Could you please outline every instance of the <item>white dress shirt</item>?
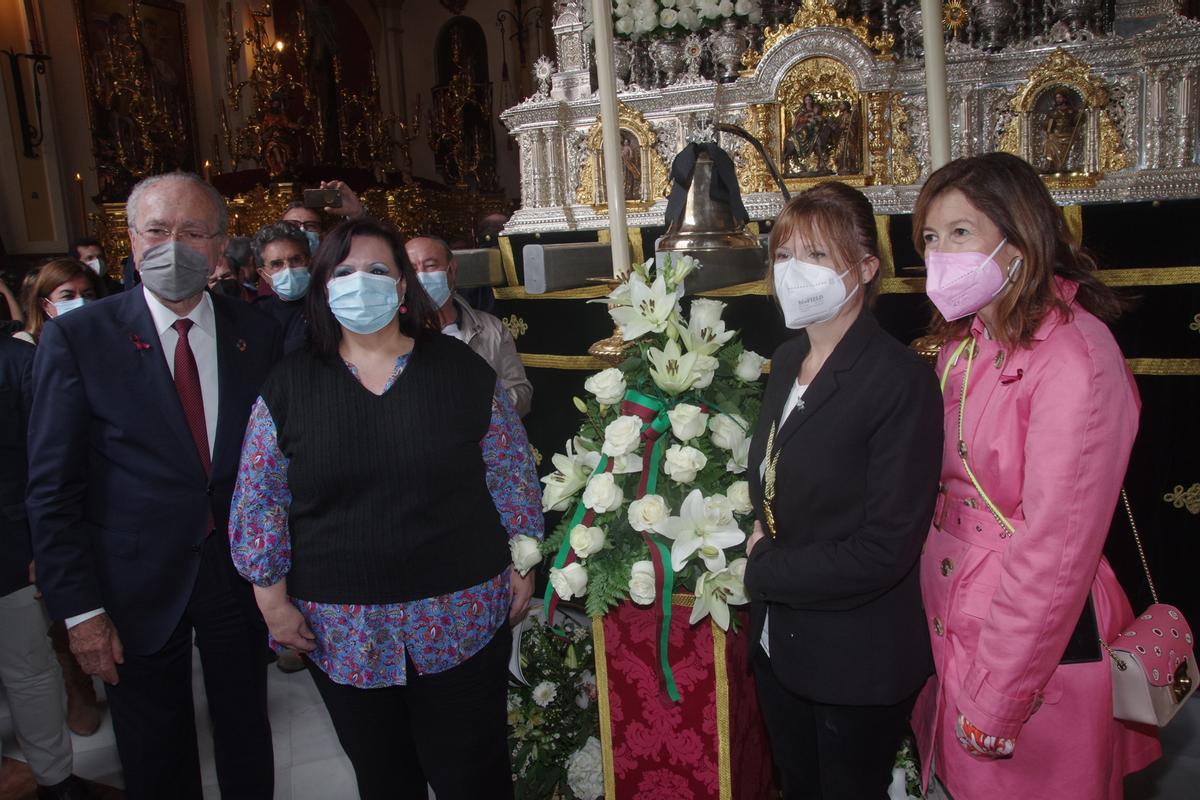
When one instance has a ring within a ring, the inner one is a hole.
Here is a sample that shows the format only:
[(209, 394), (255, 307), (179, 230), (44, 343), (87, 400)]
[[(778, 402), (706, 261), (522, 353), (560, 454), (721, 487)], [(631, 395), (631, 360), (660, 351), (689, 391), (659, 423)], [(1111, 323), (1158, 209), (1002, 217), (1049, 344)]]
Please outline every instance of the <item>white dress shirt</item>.
[[(777, 431), (781, 431), (792, 411), (798, 407), (803, 408), (802, 398), (809, 385), (801, 385), (798, 380), (794, 382), (788, 397), (783, 407), (777, 427)], [(759, 642), (763, 650), (770, 656), (769, 643), (769, 631), (770, 613), (768, 608)], [(772, 455), (768, 452), (760, 466), (760, 481), (765, 473), (767, 460)]]
[[(211, 297), (205, 291), (199, 304), (184, 318), (191, 319), (194, 323), (189, 332), (188, 341), (195, 359), (201, 384), (210, 459), (212, 455), (218, 418), (219, 388), (215, 317)], [(170, 374), (174, 377), (174, 355), (179, 336), (173, 325), (180, 317), (164, 305), (143, 286), (142, 291), (153, 321)], [(100, 608), (65, 619), (65, 626), (70, 628), (86, 620), (104, 613), (104, 609)]]

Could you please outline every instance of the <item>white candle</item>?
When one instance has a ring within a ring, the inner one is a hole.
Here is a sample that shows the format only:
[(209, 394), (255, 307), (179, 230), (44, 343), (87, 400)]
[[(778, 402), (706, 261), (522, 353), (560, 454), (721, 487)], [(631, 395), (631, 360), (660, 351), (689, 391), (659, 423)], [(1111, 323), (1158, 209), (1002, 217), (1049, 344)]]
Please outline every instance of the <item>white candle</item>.
[(599, 97), (599, 110), (602, 126), (605, 181), (614, 276), (626, 275), (630, 269), (630, 260), (624, 192), (616, 86), (612, 53), (613, 39), (611, 0), (592, 0), (594, 27), (594, 52), (596, 56)]
[(921, 0), (921, 7), (929, 133), (930, 161), (932, 169), (938, 169), (950, 160), (950, 125), (946, 84), (945, 51), (943, 32), (943, 13), (941, 0)]

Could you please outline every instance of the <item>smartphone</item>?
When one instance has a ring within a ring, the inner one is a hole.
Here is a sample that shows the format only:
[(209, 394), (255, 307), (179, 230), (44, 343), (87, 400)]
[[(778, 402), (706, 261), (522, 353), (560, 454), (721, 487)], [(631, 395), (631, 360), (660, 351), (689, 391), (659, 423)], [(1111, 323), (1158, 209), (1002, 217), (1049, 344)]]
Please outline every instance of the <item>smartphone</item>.
[(337, 189), (329, 188), (323, 189), (305, 189), (303, 192), (303, 205), (307, 208), (322, 209), (327, 207), (332, 208), (340, 208), (342, 205), (342, 199), (341, 194)]

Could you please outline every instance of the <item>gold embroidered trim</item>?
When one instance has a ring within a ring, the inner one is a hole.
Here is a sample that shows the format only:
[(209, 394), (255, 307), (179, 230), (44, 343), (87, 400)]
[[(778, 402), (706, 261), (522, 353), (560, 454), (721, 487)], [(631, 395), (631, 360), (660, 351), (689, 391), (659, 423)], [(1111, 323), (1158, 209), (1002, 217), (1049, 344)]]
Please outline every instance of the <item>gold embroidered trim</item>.
[(603, 771), (604, 771), (605, 800), (616, 800), (615, 773), (608, 684), (606, 652), (603, 619), (600, 615), (592, 618), (593, 644), (596, 668), (598, 712), (600, 727)]
[(1082, 242), (1083, 229), (1082, 207), (1078, 205), (1062, 206), (1062, 211), (1067, 228), (1072, 240), (1076, 245)]
[(497, 300), (565, 300), (596, 299), (606, 297), (610, 291), (608, 287), (602, 285), (581, 287), (573, 289), (554, 291), (541, 294), (528, 294), (522, 285), (508, 287), (500, 287), (493, 290), (494, 295)]
[[(515, 265), (515, 261), (510, 238), (506, 236), (499, 236), (498, 242), (501, 253), (503, 270), (505, 275), (507, 285), (511, 287), (519, 286)], [(498, 295), (499, 290), (496, 290)]]
[(729, 689), (725, 649), (726, 639), (725, 632), (714, 622), (710, 621), (713, 636), (715, 693), (717, 728), (719, 790), (719, 800), (731, 800), (732, 795)]
[(1136, 375), (1165, 376), (1200, 376), (1200, 359), (1172, 358), (1130, 358), (1126, 360), (1132, 372)]
[(601, 359), (590, 356), (578, 356), (543, 354), (534, 354), (520, 353), (520, 358), (524, 366), (535, 368), (581, 370), (594, 370), (598, 371), (606, 368), (610, 365)]

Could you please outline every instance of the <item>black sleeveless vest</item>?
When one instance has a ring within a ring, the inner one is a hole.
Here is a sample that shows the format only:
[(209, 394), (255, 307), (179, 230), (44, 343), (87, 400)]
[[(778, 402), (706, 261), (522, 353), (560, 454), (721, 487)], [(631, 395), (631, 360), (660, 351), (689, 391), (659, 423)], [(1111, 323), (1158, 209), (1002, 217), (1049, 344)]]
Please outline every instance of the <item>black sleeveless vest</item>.
[(406, 367), (386, 393), (378, 397), (362, 386), (339, 359), (327, 359), (304, 349), (286, 358), (267, 379), (261, 392), (275, 422), (280, 450), (289, 459), (288, 482), (292, 496), (289, 517), (293, 564), (287, 578), (289, 596), (322, 603), (386, 604), (428, 598), (471, 587), (500, 573), (510, 561), (506, 533), (487, 487), (480, 445), (489, 428), (496, 374), (462, 342), (437, 333), (431, 339), (417, 343)]

